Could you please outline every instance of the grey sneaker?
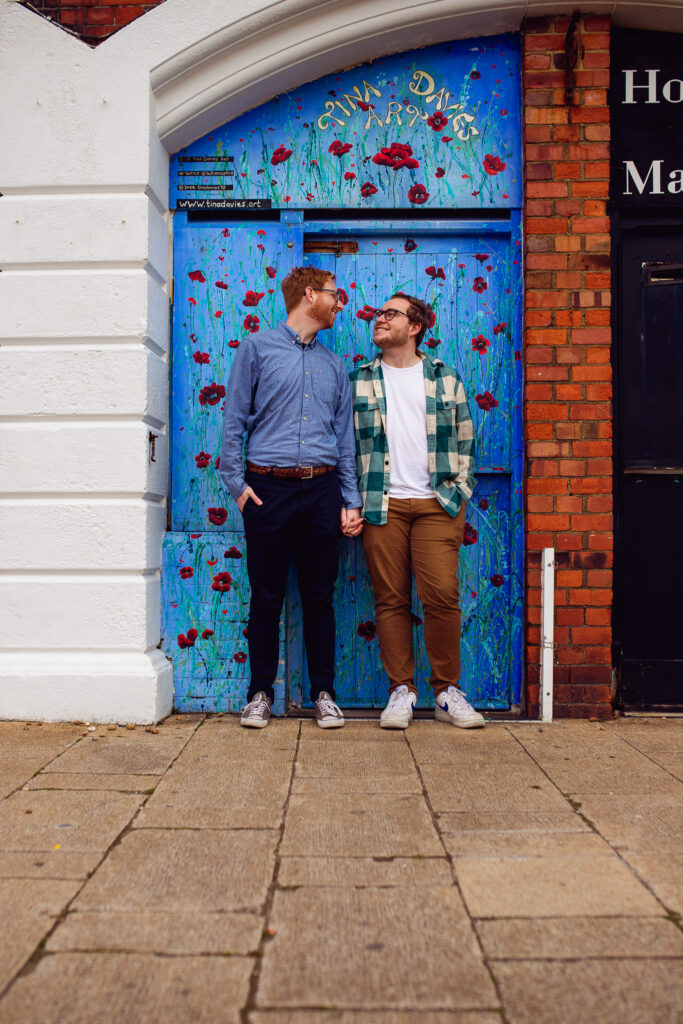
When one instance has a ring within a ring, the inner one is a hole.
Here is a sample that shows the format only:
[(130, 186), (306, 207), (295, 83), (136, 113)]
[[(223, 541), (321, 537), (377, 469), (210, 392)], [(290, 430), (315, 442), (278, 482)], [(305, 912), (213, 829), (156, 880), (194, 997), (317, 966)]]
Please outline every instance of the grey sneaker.
[(264, 728), (267, 726), (270, 716), (271, 701), (263, 691), (259, 691), (254, 696), (252, 700), (246, 704), (242, 710), (242, 714), (239, 725), (250, 728)]
[(416, 702), (416, 698), (406, 685), (400, 685), (391, 692), (388, 703), (380, 717), (380, 728), (406, 729), (413, 717), (413, 711)]
[(318, 726), (322, 728), (339, 728), (343, 727), (345, 723), (342, 711), (341, 710), (326, 691), (321, 691), (317, 699), (314, 700), (315, 715)]
[(458, 687), (452, 685), (437, 696), (435, 704), (435, 719), (449, 723), (460, 728), (476, 728), (485, 726), (485, 718), (472, 707), (466, 699), (463, 693)]

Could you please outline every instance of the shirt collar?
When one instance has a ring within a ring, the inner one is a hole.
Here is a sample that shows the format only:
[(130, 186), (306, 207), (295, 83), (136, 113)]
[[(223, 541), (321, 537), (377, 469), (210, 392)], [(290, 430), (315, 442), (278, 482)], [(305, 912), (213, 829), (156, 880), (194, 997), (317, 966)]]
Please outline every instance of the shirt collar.
[[(417, 354), (425, 365), (430, 366), (445, 365), (440, 358), (428, 355), (417, 348)], [(369, 368), (374, 372), (379, 372), (381, 363), (381, 350), (374, 358), (364, 363), (360, 364), (359, 369)]]
[(302, 343), (300, 337), (295, 330), (291, 327), (283, 320), (280, 324), (281, 329), (283, 330), (287, 337), (291, 342), (299, 344), (302, 347), (314, 348), (317, 344), (317, 333), (313, 338), (305, 347)]

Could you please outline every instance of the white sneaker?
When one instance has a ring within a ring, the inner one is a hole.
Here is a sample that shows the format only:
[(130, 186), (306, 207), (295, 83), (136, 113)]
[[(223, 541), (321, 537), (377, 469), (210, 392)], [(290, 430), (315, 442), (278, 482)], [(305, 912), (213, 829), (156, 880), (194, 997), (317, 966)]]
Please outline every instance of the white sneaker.
[(321, 691), (317, 699), (314, 700), (315, 715), (318, 726), (322, 728), (339, 728), (344, 727), (345, 723), (342, 711), (332, 699), (329, 693), (325, 691)]
[(380, 717), (380, 728), (407, 729), (413, 716), (413, 712), (416, 702), (416, 698), (406, 685), (400, 685), (391, 692), (388, 703)]
[(472, 707), (466, 699), (463, 693), (458, 687), (451, 685), (447, 690), (442, 692), (436, 697), (435, 708), (435, 719), (449, 723), (460, 728), (473, 728), (482, 727), (486, 724), (484, 717)]
[(270, 717), (271, 702), (263, 691), (259, 691), (254, 696), (252, 700), (246, 704), (242, 711), (240, 722), (241, 726), (252, 728), (266, 728)]

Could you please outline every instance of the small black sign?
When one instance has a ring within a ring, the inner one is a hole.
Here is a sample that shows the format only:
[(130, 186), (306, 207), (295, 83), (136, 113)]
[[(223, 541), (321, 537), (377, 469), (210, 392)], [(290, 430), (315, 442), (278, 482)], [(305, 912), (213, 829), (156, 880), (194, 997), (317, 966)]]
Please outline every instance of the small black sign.
[(192, 184), (181, 182), (177, 184), (178, 192), (185, 191), (195, 191), (208, 192), (215, 191), (219, 192), (233, 189), (235, 185), (231, 184), (223, 185), (219, 183), (198, 183)]
[(612, 33), (610, 103), (612, 134), (610, 196), (613, 204), (620, 207), (655, 208), (683, 205), (683, 66), (681, 59), (682, 36), (677, 34), (614, 28)]
[(205, 211), (233, 209), (255, 210), (272, 208), (272, 200), (257, 198), (251, 199), (218, 198), (214, 199), (177, 199), (176, 210)]

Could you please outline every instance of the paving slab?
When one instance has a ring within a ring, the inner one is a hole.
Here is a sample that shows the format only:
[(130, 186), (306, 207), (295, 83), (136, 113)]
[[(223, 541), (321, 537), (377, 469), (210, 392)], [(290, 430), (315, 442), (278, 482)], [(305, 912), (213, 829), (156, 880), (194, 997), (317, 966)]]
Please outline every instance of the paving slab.
[(18, 759), (35, 761), (39, 765), (46, 763), (78, 739), (83, 730), (83, 726), (76, 726), (70, 723), (46, 723), (42, 725), (33, 724), (28, 725), (24, 722), (0, 722), (0, 747), (2, 751), (0, 758), (0, 766), (8, 757), (13, 762)]
[(451, 764), (455, 763), (490, 764), (524, 763), (530, 761), (529, 756), (504, 724), (490, 723), (484, 729), (468, 730), (457, 729), (446, 723), (431, 721), (413, 721), (406, 733), (406, 738), (419, 764)]
[(311, 741), (330, 744), (354, 742), (392, 744), (405, 745), (406, 738), (404, 731), (381, 729), (378, 718), (367, 720), (350, 720), (346, 717), (346, 723), (343, 729), (329, 730), (321, 729), (312, 719), (301, 722), (301, 742)]
[(166, 1024), (239, 1024), (241, 1006), (246, 1002), (253, 960), (240, 957), (180, 957), (164, 958), (141, 954), (66, 954), (45, 955), (33, 971), (17, 980), (0, 1004), (0, 1019), (6, 1024), (124, 1024), (162, 1021)]
[(246, 913), (207, 913), (194, 910), (190, 913), (171, 913), (155, 910), (144, 912), (72, 912), (61, 922), (48, 941), (46, 948), (50, 951), (86, 951), (153, 952), (175, 955), (221, 954), (254, 954), (258, 951), (265, 920), (261, 915)]
[(0, 851), (0, 878), (74, 879), (84, 879), (96, 868), (102, 857), (102, 851), (86, 852), (72, 852), (68, 850), (54, 849), (38, 852), (12, 852)]
[(28, 790), (111, 790), (123, 792), (129, 792), (150, 793), (159, 783), (160, 779), (159, 775), (119, 774), (92, 774), (76, 772), (72, 773), (51, 772), (41, 773), (33, 777), (28, 784)]
[(252, 761), (262, 759), (267, 751), (269, 759), (290, 760), (294, 757), (301, 723), (297, 720), (272, 719), (267, 728), (262, 730), (246, 729), (239, 726), (239, 717), (208, 718), (192, 737), (191, 741), (182, 753), (178, 763), (186, 765), (207, 758), (212, 761), (222, 762), (238, 760)]
[(683, 916), (683, 854), (651, 854), (626, 851), (622, 855), (627, 862), (669, 911)]
[(455, 871), (465, 901), (473, 917), (537, 917), (611, 915), (661, 915), (662, 907), (615, 855), (557, 855), (514, 857), (482, 857), (460, 858), (455, 862)]
[(314, 1010), (297, 1009), (293, 1010), (270, 1010), (258, 1011), (247, 1014), (248, 1024), (501, 1024), (501, 1017), (498, 1012), (476, 1011), (426, 1011), (418, 1010), (410, 1011)]
[(596, 752), (586, 756), (558, 757), (539, 751), (535, 755), (537, 761), (555, 785), (565, 793), (630, 794), (660, 792), (683, 795), (683, 785), (665, 769), (655, 763), (648, 757), (624, 744), (620, 752)]
[(245, 763), (232, 761), (213, 766), (174, 766), (161, 781), (134, 822), (136, 828), (278, 828), (281, 824), (290, 784), (292, 763), (271, 764), (269, 757), (265, 763), (261, 761)]
[(476, 929), (487, 957), (502, 960), (611, 958), (636, 957), (640, 958), (683, 957), (683, 933), (670, 919), (662, 918), (588, 917), (582, 918), (558, 917), (532, 920), (528, 919), (484, 920), (476, 922)]
[(70, 851), (105, 851), (133, 816), (144, 798), (141, 794), (134, 794), (75, 791), (20, 791), (0, 803), (0, 851), (49, 851), (57, 846)]
[(303, 889), (275, 892), (270, 922), (276, 934), (266, 946), (256, 996), (256, 1007), (317, 1007), (367, 1009), (453, 1009), (457, 1008), (490, 1009), (498, 1005), (495, 990), (481, 958), (479, 946), (457, 890), (452, 886), (401, 890), (391, 889)]
[(608, 795), (576, 793), (574, 798), (579, 805), (580, 812), (590, 820), (598, 832), (619, 850), (643, 853), (680, 854), (683, 831), (683, 803), (668, 794), (662, 795), (655, 792), (649, 795), (639, 794), (622, 794)]
[(484, 765), (462, 764), (457, 766), (429, 765), (422, 766), (421, 773), (428, 796), (433, 808), (438, 811), (509, 810), (516, 808), (528, 811), (541, 810), (567, 810), (567, 801), (557, 789), (532, 762), (526, 764)]
[(612, 849), (606, 841), (593, 832), (551, 832), (543, 834), (520, 832), (442, 832), (442, 838), (447, 851), (453, 858), (487, 856), (516, 857), (551, 855), (612, 854)]
[(441, 856), (443, 851), (424, 800), (420, 797), (410, 795), (384, 796), (374, 794), (366, 795), (361, 802), (356, 795), (342, 793), (332, 800), (322, 802), (311, 796), (292, 796), (289, 803), (281, 854), (304, 856), (312, 852), (328, 857), (362, 856)]
[(355, 887), (378, 887), (450, 885), (453, 881), (449, 864), (445, 857), (418, 857), (414, 858), (392, 857), (368, 857), (328, 858), (311, 856), (307, 857), (285, 857), (281, 859), (278, 877), (278, 886)]
[(84, 887), (74, 905), (78, 911), (146, 911), (151, 907), (160, 912), (209, 912), (242, 910), (259, 913), (272, 877), (277, 833), (272, 831), (150, 830), (135, 830), (127, 833)]
[(489, 811), (479, 810), (467, 812), (436, 812), (439, 830), (444, 833), (483, 832), (497, 832), (542, 834), (554, 832), (582, 832), (590, 831), (589, 826), (567, 805), (565, 810), (547, 810), (531, 811), (517, 810)]
[(411, 775), (414, 771), (414, 762), (407, 744), (394, 742), (380, 743), (368, 743), (353, 741), (347, 743), (335, 742), (328, 744), (310, 740), (301, 740), (297, 760), (297, 777), (337, 777), (348, 775), (394, 774), (399, 775)]
[[(0, 992), (31, 956), (38, 945), (54, 924), (56, 919), (76, 893), (81, 881), (47, 881), (31, 879), (2, 879), (0, 883), (0, 905), (2, 909), (2, 926), (0, 930)], [(0, 1007), (0, 1019), (4, 1020)]]
[(381, 775), (357, 776), (345, 774), (334, 777), (307, 776), (299, 777), (295, 769), (292, 792), (301, 795), (312, 795), (333, 798), (340, 793), (364, 795), (371, 794), (380, 794), (393, 795), (402, 793), (420, 795), (423, 791), (422, 783), (416, 771), (409, 775)]
[(683, 1001), (683, 971), (675, 969), (671, 960), (623, 959), (616, 960), (582, 960), (573, 962), (495, 961), (491, 966), (499, 984), (508, 1024), (566, 1024), (583, 1021), (595, 1024), (680, 1024)]
[(11, 770), (0, 771), (0, 799), (3, 799), (19, 788), (30, 782), (31, 778), (34, 773), (35, 769), (20, 764)]
[(182, 727), (162, 726), (157, 734), (146, 732), (141, 728), (134, 730), (121, 729), (103, 732), (99, 729), (96, 735), (84, 737), (62, 754), (54, 759), (46, 769), (47, 772), (71, 773), (76, 772), (106, 774), (141, 774), (162, 775), (179, 754), (194, 731), (186, 725)]
[(609, 725), (609, 731), (636, 748), (658, 760), (658, 755), (676, 754), (683, 754), (683, 719), (667, 719), (663, 718), (641, 719), (622, 717)]

